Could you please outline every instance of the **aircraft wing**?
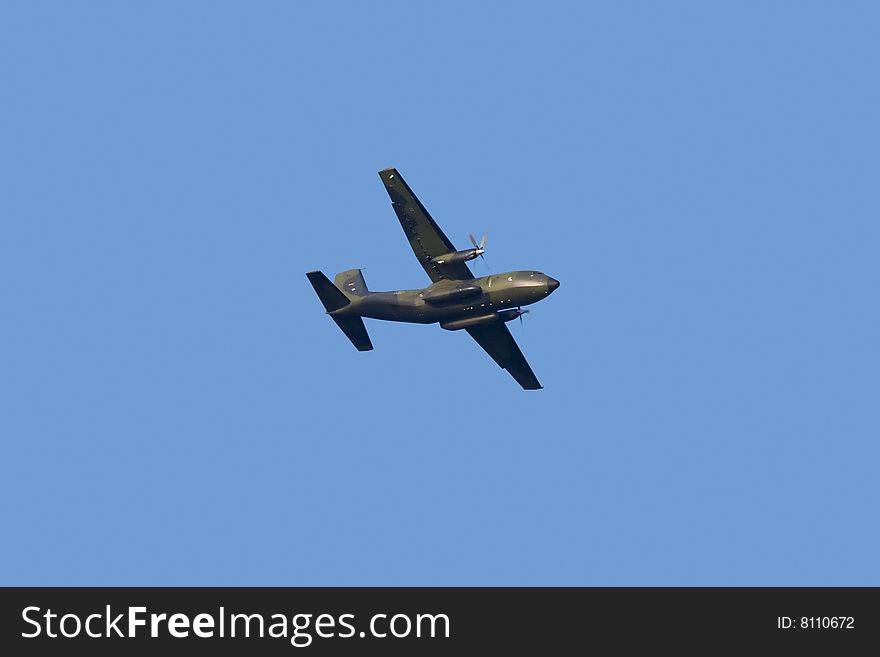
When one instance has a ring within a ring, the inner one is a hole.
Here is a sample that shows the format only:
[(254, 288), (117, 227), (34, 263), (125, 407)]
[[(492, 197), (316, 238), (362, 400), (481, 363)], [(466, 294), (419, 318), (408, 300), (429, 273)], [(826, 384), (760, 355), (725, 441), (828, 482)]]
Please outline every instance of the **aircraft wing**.
[(465, 263), (439, 265), (431, 260), (435, 257), (453, 252), (457, 250), (437, 225), (396, 169), (390, 168), (378, 172), (391, 199), (393, 207), (408, 240), (417, 258), (434, 283), (443, 279), (456, 280), (467, 280), (475, 278)]
[(504, 323), (498, 323), (474, 326), (465, 329), (476, 341), (502, 368), (507, 370), (524, 389), (531, 390), (542, 388), (510, 332)]

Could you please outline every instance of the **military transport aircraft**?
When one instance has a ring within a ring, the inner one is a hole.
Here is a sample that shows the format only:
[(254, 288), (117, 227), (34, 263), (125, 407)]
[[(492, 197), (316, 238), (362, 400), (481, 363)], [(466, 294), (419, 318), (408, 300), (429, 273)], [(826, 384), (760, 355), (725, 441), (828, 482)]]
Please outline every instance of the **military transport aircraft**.
[(479, 242), (470, 234), (473, 249), (457, 250), (437, 225), (396, 169), (390, 168), (379, 172), (401, 225), (418, 260), (433, 283), (424, 289), (383, 292), (369, 292), (360, 269), (353, 269), (337, 274), (334, 285), (321, 271), (308, 272), (307, 276), (330, 316), (360, 352), (374, 349), (361, 318), (420, 323), (439, 323), (444, 330), (466, 330), (487, 353), (525, 389), (541, 389), (540, 384), (505, 324), (527, 312), (520, 307), (542, 300), (559, 287), (559, 281), (538, 271), (516, 271), (475, 278), (465, 262), (483, 256), (486, 236)]

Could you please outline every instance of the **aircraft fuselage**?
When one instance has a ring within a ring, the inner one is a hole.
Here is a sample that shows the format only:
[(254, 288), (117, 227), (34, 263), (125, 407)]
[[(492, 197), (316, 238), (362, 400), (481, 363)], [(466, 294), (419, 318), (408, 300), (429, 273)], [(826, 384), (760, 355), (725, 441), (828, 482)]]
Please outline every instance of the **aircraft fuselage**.
[(515, 271), (463, 281), (441, 280), (423, 289), (403, 290), (384, 292), (371, 292), (353, 299), (351, 304), (331, 313), (333, 315), (355, 315), (375, 319), (428, 324), (437, 322), (446, 323), (492, 314), (496, 312), (528, 305), (543, 299), (558, 287), (558, 281), (540, 272), (534, 271)]

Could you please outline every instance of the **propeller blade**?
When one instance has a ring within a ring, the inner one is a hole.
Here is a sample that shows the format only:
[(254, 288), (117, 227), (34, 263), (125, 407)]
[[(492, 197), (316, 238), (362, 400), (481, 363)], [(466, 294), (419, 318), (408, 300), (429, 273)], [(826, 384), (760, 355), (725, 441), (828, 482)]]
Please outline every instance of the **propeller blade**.
[(484, 264), (488, 269), (488, 264), (483, 254), (484, 247), (487, 239), (488, 238), (484, 235), (478, 243), (475, 237), (472, 233), (468, 235), (474, 248), (478, 250), (478, 254), (484, 263)]
[(470, 241), (475, 248), (479, 249), (483, 249), (485, 245), (487, 238), (485, 234), (482, 238), (478, 244), (477, 240), (473, 234), (469, 234)]

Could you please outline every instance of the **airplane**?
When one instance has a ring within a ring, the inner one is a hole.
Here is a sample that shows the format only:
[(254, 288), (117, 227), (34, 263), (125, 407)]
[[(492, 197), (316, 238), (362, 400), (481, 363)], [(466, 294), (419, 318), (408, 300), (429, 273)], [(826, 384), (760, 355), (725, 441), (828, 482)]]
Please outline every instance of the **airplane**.
[(433, 282), (423, 289), (376, 292), (369, 292), (360, 269), (347, 270), (338, 274), (332, 283), (319, 269), (306, 274), (328, 314), (360, 352), (374, 349), (362, 318), (426, 324), (435, 323), (448, 330), (466, 330), (482, 348), (526, 390), (534, 390), (542, 387), (505, 324), (529, 311), (521, 308), (545, 298), (559, 287), (559, 281), (538, 271), (515, 271), (475, 278), (465, 262), (483, 256), (486, 237), (477, 242), (473, 234), (469, 235), (473, 248), (458, 251), (444, 234), (395, 168), (388, 168), (379, 172), (402, 228), (418, 260)]

